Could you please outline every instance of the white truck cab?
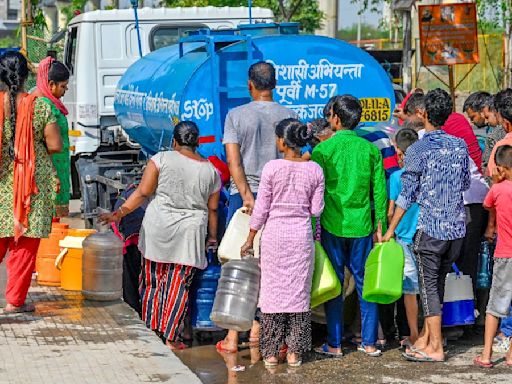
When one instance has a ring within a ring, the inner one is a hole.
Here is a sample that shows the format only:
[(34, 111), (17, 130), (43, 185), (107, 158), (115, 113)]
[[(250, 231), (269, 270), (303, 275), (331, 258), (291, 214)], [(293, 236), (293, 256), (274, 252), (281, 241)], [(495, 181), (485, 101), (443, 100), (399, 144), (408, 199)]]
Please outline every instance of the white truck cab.
[[(103, 172), (97, 168), (97, 164), (111, 170), (107, 163), (118, 165), (125, 162), (134, 162), (138, 154), (138, 145), (130, 142), (116, 120), (113, 106), (116, 87), (119, 80), (130, 65), (140, 58), (133, 8), (121, 10), (102, 10), (84, 13), (72, 19), (68, 26), (65, 45), (64, 60), (71, 72), (68, 88), (63, 100), (69, 111), (68, 119), (70, 132), (70, 149), (73, 162), (77, 164), (78, 174), (73, 172), (73, 194), (77, 196), (80, 188), (84, 204), (84, 213), (86, 218), (94, 217), (97, 213), (97, 208), (108, 203), (102, 202), (97, 190), (97, 182), (103, 178)], [(138, 10), (142, 52), (146, 54), (159, 48), (177, 43), (188, 31), (207, 28), (214, 29), (227, 29), (234, 28), (240, 24), (249, 23), (249, 9), (245, 7), (192, 7), (188, 8), (143, 8)], [(252, 8), (252, 22), (272, 22), (274, 17), (271, 10), (263, 8)]]

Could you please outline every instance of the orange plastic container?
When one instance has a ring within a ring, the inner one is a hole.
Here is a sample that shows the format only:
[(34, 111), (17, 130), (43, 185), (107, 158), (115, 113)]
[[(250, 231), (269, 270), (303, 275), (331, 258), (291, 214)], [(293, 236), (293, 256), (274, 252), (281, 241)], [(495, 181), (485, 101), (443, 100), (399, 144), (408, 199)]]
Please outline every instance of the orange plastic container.
[(59, 242), (67, 236), (69, 225), (56, 222), (52, 223), (52, 230), (48, 239), (41, 239), (36, 259), (37, 284), (48, 286), (60, 286), (60, 271), (55, 266), (55, 260), (60, 252)]
[(96, 232), (95, 230), (77, 229), (70, 229), (66, 237), (58, 243), (59, 244), (61, 251), (56, 260), (55, 261), (55, 266), (61, 271), (61, 288), (65, 290), (78, 291), (82, 291), (82, 259), (83, 255), (82, 242), (88, 236)]

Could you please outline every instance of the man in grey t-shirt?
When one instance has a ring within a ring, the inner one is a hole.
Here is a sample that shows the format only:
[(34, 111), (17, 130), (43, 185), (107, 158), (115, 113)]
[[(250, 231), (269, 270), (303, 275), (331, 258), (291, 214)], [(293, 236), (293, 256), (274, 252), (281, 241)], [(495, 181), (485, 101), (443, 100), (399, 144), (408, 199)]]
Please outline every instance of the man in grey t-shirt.
[(236, 210), (243, 206), (247, 208), (249, 212), (252, 210), (257, 192), (263, 167), (267, 162), (278, 158), (279, 154), (276, 146), (275, 127), (281, 120), (288, 118), (297, 118), (296, 113), (274, 102), (272, 92), (276, 85), (275, 70), (271, 64), (264, 62), (259, 62), (252, 65), (249, 70), (248, 88), (252, 99), (250, 103), (232, 109), (228, 114), (225, 122), (223, 144), (225, 144), (228, 164), (232, 179), (230, 193), (227, 222), (231, 219)]
[[(225, 122), (223, 144), (225, 144), (227, 161), (231, 175), (231, 185), (228, 209), (227, 224), (239, 208), (246, 207), (250, 214), (253, 208), (263, 168), (266, 163), (279, 157), (276, 143), (275, 126), (281, 121), (287, 118), (298, 118), (295, 113), (273, 101), (273, 96), (272, 92), (276, 85), (275, 70), (271, 64), (264, 62), (257, 62), (250, 67), (248, 86), (252, 101), (249, 103), (233, 109), (228, 114)], [(238, 345), (238, 333), (234, 330), (229, 330), (227, 337), (216, 345), (218, 352), (236, 352)], [(249, 341), (257, 347), (259, 336), (259, 323), (254, 320), (250, 335)]]

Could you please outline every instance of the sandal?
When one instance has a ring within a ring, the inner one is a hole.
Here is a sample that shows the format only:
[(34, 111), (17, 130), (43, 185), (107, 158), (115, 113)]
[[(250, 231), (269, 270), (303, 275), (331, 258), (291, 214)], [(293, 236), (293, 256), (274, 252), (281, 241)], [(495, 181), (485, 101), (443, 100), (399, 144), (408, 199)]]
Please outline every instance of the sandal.
[[(491, 362), (486, 363), (481, 360), (481, 356), (477, 356), (473, 361), (473, 364), (481, 368), (485, 368), (487, 369), (495, 367), (493, 366), (495, 365)], [(508, 363), (507, 364), (508, 366)]]
[(404, 338), (404, 339), (400, 341), (400, 349), (410, 349), (413, 345), (410, 340), (409, 338)]
[(223, 346), (223, 344), (224, 340), (222, 340), (216, 343), (216, 350), (220, 353), (237, 353), (238, 351), (238, 349), (230, 349)]
[(360, 345), (357, 349), (358, 351), (363, 353), (370, 357), (379, 357), (382, 355), (382, 351), (381, 350), (377, 348), (376, 350), (372, 352), (368, 352), (364, 346)]
[(6, 308), (4, 308), (4, 313), (7, 314), (25, 313), (30, 312), (34, 312), (36, 308), (34, 304), (29, 303), (28, 305), (27, 303), (20, 306), (15, 306), (11, 304), (10, 303), (11, 307), (10, 308), (6, 306)]
[(293, 368), (297, 368), (301, 366), (302, 364), (302, 360), (299, 360), (295, 362), (289, 362), (287, 363), (289, 367)]
[(314, 349), (315, 352), (323, 355), (338, 358), (340, 358), (344, 356), (343, 352), (331, 352), (329, 351), (329, 347), (327, 343), (324, 343), (323, 345)]
[[(414, 349), (411, 350), (412, 354), (406, 353), (402, 353), (402, 355), (407, 361), (416, 362), (445, 362), (445, 360), (440, 360), (434, 359), (426, 354), (424, 351), (417, 349), (412, 348)], [(421, 356), (421, 357), (414, 356), (417, 355), (417, 354)]]
[(263, 359), (264, 364), (265, 368), (274, 368), (278, 366), (278, 361), (270, 361), (267, 359)]

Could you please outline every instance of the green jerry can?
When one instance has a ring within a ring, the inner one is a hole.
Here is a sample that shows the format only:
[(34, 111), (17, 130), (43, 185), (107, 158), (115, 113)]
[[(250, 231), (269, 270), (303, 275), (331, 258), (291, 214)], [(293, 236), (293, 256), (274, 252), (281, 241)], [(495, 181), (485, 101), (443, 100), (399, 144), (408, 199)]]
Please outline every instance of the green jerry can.
[(384, 243), (376, 243), (368, 257), (365, 266), (365, 272), (362, 297), (365, 301), (381, 304), (389, 304), (394, 302), (400, 298), (402, 294), (404, 262), (404, 255), (402, 246), (393, 239)]
[(315, 259), (311, 293), (311, 308), (317, 307), (317, 306), (337, 297), (341, 294), (342, 287), (334, 269), (325, 251), (319, 241), (315, 241)]

